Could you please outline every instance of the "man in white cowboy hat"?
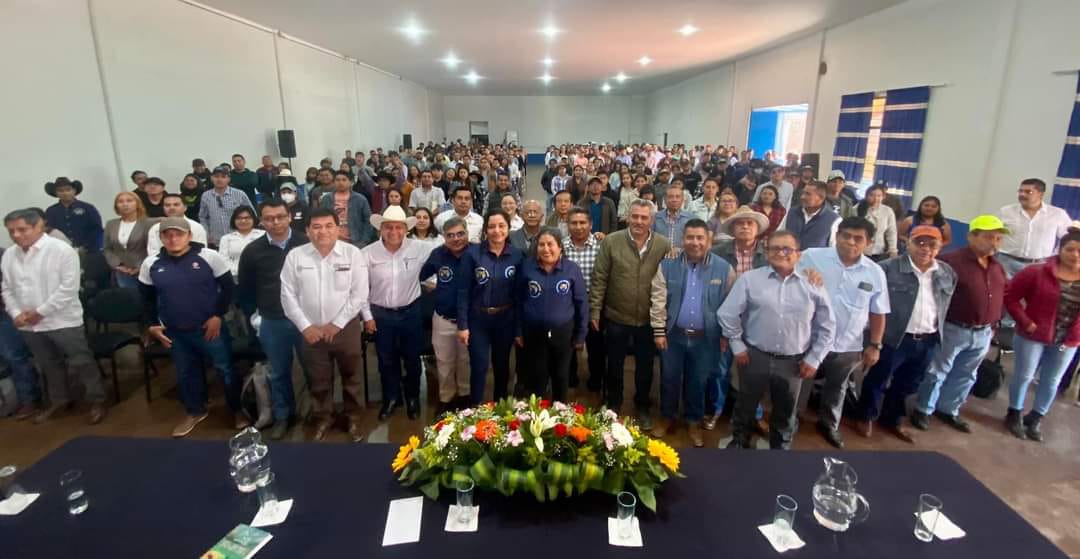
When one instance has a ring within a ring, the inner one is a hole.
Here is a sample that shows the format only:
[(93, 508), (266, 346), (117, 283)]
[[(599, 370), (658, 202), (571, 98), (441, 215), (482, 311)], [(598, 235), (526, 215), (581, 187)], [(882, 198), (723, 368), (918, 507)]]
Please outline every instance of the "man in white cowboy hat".
[(769, 224), (769, 218), (762, 213), (755, 211), (748, 206), (742, 206), (733, 214), (724, 220), (721, 226), (724, 232), (733, 239), (716, 242), (711, 251), (725, 260), (731, 265), (736, 278), (740, 275), (752, 269), (767, 266), (768, 262), (764, 250), (764, 243), (759, 240), (761, 235), (767, 228)]
[[(371, 225), (379, 231), (380, 240), (361, 250), (363, 272), (367, 274), (370, 295), (360, 308), (366, 332), (375, 338), (382, 388), (382, 405), (379, 416), (380, 420), (387, 419), (404, 399), (409, 419), (418, 419), (420, 411), (420, 355), (421, 345), (417, 343), (417, 333), (422, 331), (420, 271), (435, 246), (406, 238), (406, 233), (416, 225), (416, 218), (407, 216), (401, 206), (389, 206), (382, 215), (376, 214), (370, 218)], [(402, 378), (402, 364), (406, 374)]]

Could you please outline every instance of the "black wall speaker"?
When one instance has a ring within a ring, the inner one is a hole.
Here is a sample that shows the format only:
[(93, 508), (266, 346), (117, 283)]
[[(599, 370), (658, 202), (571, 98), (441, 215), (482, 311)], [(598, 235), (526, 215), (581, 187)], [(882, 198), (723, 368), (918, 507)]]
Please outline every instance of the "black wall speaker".
[(405, 149), (410, 150), (412, 149), (412, 134), (404, 134), (402, 143)]
[(803, 153), (801, 157), (801, 166), (809, 165), (813, 168), (815, 177), (821, 179), (822, 175), (820, 173), (820, 154), (816, 153)]
[(297, 157), (295, 139), (293, 130), (278, 130), (277, 133), (279, 152), (282, 157), (289, 158)]

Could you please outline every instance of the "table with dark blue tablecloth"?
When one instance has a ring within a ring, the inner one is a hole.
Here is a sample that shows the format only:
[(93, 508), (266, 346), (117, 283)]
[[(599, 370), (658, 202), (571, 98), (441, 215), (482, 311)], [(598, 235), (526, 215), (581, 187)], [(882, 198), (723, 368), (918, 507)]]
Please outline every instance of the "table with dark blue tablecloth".
[[(399, 486), (389, 468), (398, 447), (376, 444), (278, 443), (269, 447), (279, 497), (295, 499), (287, 522), (267, 529), (275, 538), (257, 554), (258, 559), (293, 558), (436, 557), (446, 559), (489, 557), (499, 553), (515, 559), (565, 557), (588, 559), (600, 557), (776, 557), (775, 553), (755, 527), (771, 521), (776, 494), (789, 494), (800, 502), (795, 529), (808, 544), (785, 557), (916, 558), (981, 559), (991, 557), (1034, 559), (1065, 556), (1053, 544), (953, 460), (931, 452), (792, 452), (683, 449), (682, 470), (688, 478), (668, 481), (657, 493), (658, 513), (639, 510), (645, 548), (619, 548), (608, 546), (606, 517), (615, 515), (614, 497), (600, 493), (540, 504), (530, 496), (503, 497), (486, 493), (475, 495), (481, 508), (478, 533), (447, 533), (442, 530), (452, 495), (447, 491), (439, 501), (424, 500), (421, 542), (384, 548), (381, 544), (390, 499), (419, 495), (415, 489)], [(18, 484), (43, 496), (17, 517), (0, 517), (0, 558), (9, 559), (77, 557), (108, 558), (196, 558), (237, 524), (250, 522), (257, 508), (256, 496), (238, 493), (228, 474), (226, 441), (207, 441), (85, 437), (70, 441), (18, 476)], [(812, 516), (811, 487), (823, 470), (823, 456), (837, 456), (851, 463), (859, 474), (859, 489), (871, 503), (870, 520), (838, 535), (818, 526)], [(918, 494), (926, 492), (942, 498), (945, 513), (968, 533), (965, 538), (921, 543), (912, 534)], [(69, 469), (82, 469), (91, 506), (82, 516), (69, 516), (57, 482), (61, 474)]]

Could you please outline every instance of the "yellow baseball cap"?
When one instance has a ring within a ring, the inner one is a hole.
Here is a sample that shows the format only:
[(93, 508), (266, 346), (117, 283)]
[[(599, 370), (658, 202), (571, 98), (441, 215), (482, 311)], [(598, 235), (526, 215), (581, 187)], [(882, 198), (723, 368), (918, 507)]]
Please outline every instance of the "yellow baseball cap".
[(1001, 219), (994, 215), (979, 215), (970, 222), (969, 227), (969, 232), (980, 231), (999, 231), (1005, 234), (1010, 234), (1010, 232)]

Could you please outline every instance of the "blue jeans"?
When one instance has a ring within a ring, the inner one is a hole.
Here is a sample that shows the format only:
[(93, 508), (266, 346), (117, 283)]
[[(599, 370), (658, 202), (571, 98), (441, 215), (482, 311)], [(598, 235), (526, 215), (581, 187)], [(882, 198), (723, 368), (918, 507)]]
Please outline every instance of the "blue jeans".
[(927, 415), (936, 411), (953, 416), (957, 416), (976, 379), (977, 369), (988, 350), (992, 337), (992, 329), (988, 327), (980, 330), (970, 330), (946, 321), (941, 337), (941, 343), (933, 357), (929, 368), (918, 390), (916, 410)]
[(139, 283), (137, 276), (132, 276), (124, 273), (114, 272), (114, 276), (117, 287), (122, 288), (138, 289)]
[(240, 402), (241, 380), (236, 374), (233, 367), (230, 336), (223, 325), (219, 337), (212, 341), (204, 341), (202, 330), (184, 331), (169, 328), (165, 334), (172, 342), (171, 354), (176, 368), (180, 399), (188, 415), (197, 416), (206, 413), (207, 392), (206, 381), (203, 369), (204, 357), (209, 360), (216, 369), (224, 384), (226, 400), (230, 409), (235, 413), (241, 409)]
[(661, 405), (661, 414), (667, 419), (677, 419), (680, 395), (684, 396), (684, 414), (687, 422), (694, 423), (702, 420), (705, 409), (705, 397), (706, 381), (712, 377), (718, 367), (719, 357), (719, 347), (718, 340), (710, 340), (703, 336), (690, 338), (676, 328), (668, 336), (668, 348), (660, 354), (662, 360), (660, 393)]
[(897, 427), (906, 415), (905, 401), (907, 397), (916, 392), (925, 374), (938, 342), (938, 336), (930, 335), (917, 340), (910, 334), (906, 333), (897, 349), (885, 344), (881, 352), (879, 361), (871, 368), (864, 379), (859, 400), (859, 409), (855, 417), (865, 421), (877, 420), (881, 425), (888, 427)]
[(1037, 371), (1039, 376), (1039, 381), (1034, 402), (1033, 411), (1042, 416), (1047, 414), (1055, 398), (1058, 386), (1067, 367), (1071, 362), (1076, 348), (1038, 343), (1016, 334), (1013, 339), (1013, 347), (1015, 351), (1014, 372), (1009, 388), (1010, 409), (1023, 411), (1027, 389)]
[(490, 363), (494, 374), (493, 400), (498, 401), (508, 396), (509, 365), (510, 352), (516, 328), (514, 310), (510, 309), (495, 315), (489, 315), (481, 312), (471, 311), (469, 318), (470, 337), (468, 346), (470, 363), (470, 399), (473, 405), (483, 403), (488, 368)]
[(5, 312), (0, 312), (0, 359), (6, 362), (12, 373), (14, 383), (19, 404), (28, 405), (38, 404), (41, 398), (37, 375), (33, 362), (32, 355), (24, 340), (19, 333), (9, 315)]
[[(399, 310), (391, 310), (372, 305), (371, 309), (376, 323), (375, 341), (384, 402), (395, 401), (400, 402), (402, 391), (408, 399), (419, 399), (420, 377), (420, 357), (421, 343), (417, 340), (423, 333), (419, 299), (410, 305)], [(404, 365), (405, 375), (403, 380), (402, 373), (402, 365)]]
[(263, 317), (259, 328), (258, 339), (270, 363), (271, 371), (269, 380), (271, 392), (273, 418), (278, 421), (288, 420), (294, 413), (295, 405), (292, 377), (292, 367), (295, 350), (300, 355), (303, 349), (303, 337), (290, 320), (285, 318), (275, 319)]
[[(722, 353), (717, 350), (718, 358), (718, 366), (712, 369), (711, 373), (705, 384), (705, 411), (706, 415), (718, 416), (722, 414), (726, 401), (730, 379), (730, 371), (733, 361), (733, 355), (730, 348)], [(758, 419), (762, 416), (759, 412)], [(758, 412), (762, 411), (760, 406)]]

